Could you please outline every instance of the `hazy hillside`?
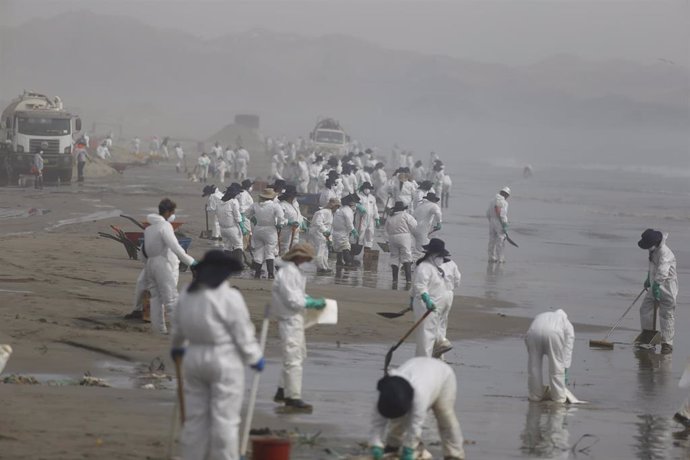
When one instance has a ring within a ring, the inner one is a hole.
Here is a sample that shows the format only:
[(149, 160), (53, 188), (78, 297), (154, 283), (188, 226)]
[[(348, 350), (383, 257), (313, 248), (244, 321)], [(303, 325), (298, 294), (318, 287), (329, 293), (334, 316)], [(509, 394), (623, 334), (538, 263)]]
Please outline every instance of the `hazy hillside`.
[(660, 139), (658, 149), (677, 159), (687, 154), (688, 98), (688, 70), (663, 61), (645, 65), (622, 61), (589, 62), (564, 54), (523, 68), (517, 68), (386, 49), (346, 36), (330, 36), (314, 39), (260, 30), (206, 41), (176, 31), (151, 28), (128, 18), (79, 12), (0, 32), (0, 100), (8, 100), (26, 87), (62, 96), (68, 105), (80, 111), (89, 127), (92, 121), (122, 121), (129, 135), (167, 134), (205, 138), (231, 121), (235, 113), (247, 111), (261, 115), (263, 132), (293, 136), (306, 135), (318, 115), (336, 116), (356, 138), (388, 148), (395, 141), (423, 151), (430, 149), (472, 156), (487, 155), (534, 158), (549, 156), (554, 151), (567, 151), (574, 138), (589, 148), (573, 148), (573, 152), (598, 152), (599, 148), (622, 150), (645, 159), (645, 149), (638, 146), (640, 137)]

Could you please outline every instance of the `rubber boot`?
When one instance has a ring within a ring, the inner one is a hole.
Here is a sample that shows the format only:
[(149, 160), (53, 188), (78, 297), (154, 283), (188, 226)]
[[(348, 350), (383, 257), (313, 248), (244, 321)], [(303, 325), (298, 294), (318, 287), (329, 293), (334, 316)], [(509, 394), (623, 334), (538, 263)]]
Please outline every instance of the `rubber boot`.
[(397, 285), (398, 279), (399, 267), (396, 265), (391, 265), (392, 275), (392, 282)]
[(274, 279), (274, 260), (272, 259), (268, 259), (270, 260), (266, 260), (266, 263), (268, 275), (268, 279)]
[(409, 285), (411, 284), (412, 274), (411, 263), (408, 262), (403, 264), (403, 268), (405, 273), (406, 284)]
[(306, 413), (311, 414), (313, 410), (313, 406), (304, 402), (302, 399), (295, 399), (285, 398), (285, 407), (291, 411), (289, 412), (296, 413)]
[(239, 248), (232, 251), (232, 257), (234, 258), (238, 261), (243, 264), (244, 259), (244, 255), (242, 249), (239, 249)]
[(343, 254), (342, 252), (338, 252), (337, 255), (336, 266), (342, 266), (343, 264)]
[(273, 399), (275, 403), (283, 403), (285, 402), (284, 389), (280, 387), (279, 387), (276, 392)]
[(259, 279), (261, 278), (262, 264), (261, 264), (254, 262), (254, 267), (253, 267), (255, 271), (254, 278)]

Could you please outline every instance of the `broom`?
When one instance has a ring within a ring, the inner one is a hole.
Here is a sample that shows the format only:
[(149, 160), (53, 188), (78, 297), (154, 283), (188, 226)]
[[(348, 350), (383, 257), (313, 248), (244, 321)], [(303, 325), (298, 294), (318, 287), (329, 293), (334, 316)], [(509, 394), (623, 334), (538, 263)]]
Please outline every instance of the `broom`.
[(589, 348), (598, 348), (610, 350), (614, 348), (614, 344), (607, 340), (615, 329), (617, 328), (624, 318), (636, 303), (642, 295), (646, 292), (647, 288), (643, 288), (643, 289), (638, 295), (632, 303), (609, 331), (603, 340), (589, 340)]

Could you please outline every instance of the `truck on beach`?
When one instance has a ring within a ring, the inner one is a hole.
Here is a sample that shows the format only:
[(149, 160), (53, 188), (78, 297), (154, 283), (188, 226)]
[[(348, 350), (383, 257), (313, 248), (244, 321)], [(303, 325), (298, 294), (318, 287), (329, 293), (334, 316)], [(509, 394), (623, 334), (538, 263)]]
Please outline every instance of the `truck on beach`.
[(10, 182), (14, 182), (20, 174), (30, 174), (34, 154), (42, 150), (44, 161), (44, 169), (43, 174), (46, 182), (60, 182), (67, 183), (71, 181), (73, 160), (72, 161), (73, 134), (81, 130), (81, 118), (65, 110), (61, 99), (57, 96), (51, 97), (32, 91), (25, 91), (3, 110), (0, 121), (0, 142), (4, 143), (4, 149)]
[(344, 155), (348, 153), (350, 146), (350, 136), (346, 133), (337, 120), (330, 118), (324, 118), (318, 120), (313, 130), (309, 135), (312, 148), (316, 151), (323, 154), (329, 154)]

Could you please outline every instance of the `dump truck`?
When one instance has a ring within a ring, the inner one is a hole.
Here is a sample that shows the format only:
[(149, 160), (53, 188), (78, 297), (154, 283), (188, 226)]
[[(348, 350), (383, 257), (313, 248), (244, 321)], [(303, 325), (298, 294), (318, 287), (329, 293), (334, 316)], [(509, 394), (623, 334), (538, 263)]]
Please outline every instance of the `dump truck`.
[(43, 151), (44, 165), (43, 175), (46, 182), (70, 182), (72, 177), (72, 162), (73, 134), (81, 130), (81, 121), (79, 117), (66, 111), (59, 96), (51, 97), (32, 91), (25, 92), (13, 100), (3, 111), (0, 122), (0, 140), (6, 144), (4, 149), (9, 150), (9, 165), (12, 182), (21, 174), (30, 174), (34, 154), (39, 151)]
[(350, 146), (350, 136), (344, 131), (339, 122), (331, 118), (324, 118), (318, 120), (314, 129), (309, 135), (312, 148), (318, 152), (322, 153), (331, 154), (344, 155), (348, 153)]

